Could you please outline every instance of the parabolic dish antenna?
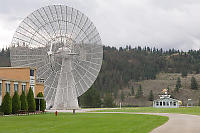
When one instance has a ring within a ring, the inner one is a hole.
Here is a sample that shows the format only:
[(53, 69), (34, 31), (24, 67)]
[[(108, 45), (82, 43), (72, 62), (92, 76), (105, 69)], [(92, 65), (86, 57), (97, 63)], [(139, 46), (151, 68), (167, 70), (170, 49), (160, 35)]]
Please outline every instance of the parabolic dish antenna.
[(28, 16), (21, 22), (14, 35), (12, 41), (12, 46), (10, 53), (11, 66), (16, 67), (37, 67), (37, 74), (36, 81), (43, 79), (45, 88), (44, 93), (45, 99), (47, 103), (47, 108), (52, 107), (55, 109), (76, 109), (79, 107), (77, 97), (81, 96), (85, 92), (88, 90), (96, 79), (100, 70), (102, 62), (103, 54), (103, 49), (100, 36), (96, 28), (89, 18), (79, 11), (71, 7), (66, 6), (62, 5), (53, 5), (49, 6), (43, 7), (35, 11)]

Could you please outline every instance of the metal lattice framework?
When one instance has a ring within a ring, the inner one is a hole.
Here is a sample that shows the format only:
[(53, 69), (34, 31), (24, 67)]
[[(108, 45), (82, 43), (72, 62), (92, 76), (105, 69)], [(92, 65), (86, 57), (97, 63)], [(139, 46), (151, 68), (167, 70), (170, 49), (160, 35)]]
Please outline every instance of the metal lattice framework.
[(36, 80), (44, 79), (45, 90), (44, 91), (45, 98), (47, 102), (47, 107), (53, 106), (56, 109), (73, 109), (78, 107), (77, 97), (83, 94), (93, 83), (96, 79), (100, 70), (102, 62), (103, 54), (103, 49), (100, 36), (96, 28), (89, 18), (79, 11), (73, 8), (67, 6), (61, 5), (53, 5), (49, 6), (43, 7), (35, 11), (25, 18), (21, 23), (17, 29), (13, 37), (12, 43), (12, 47), (10, 52), (11, 66), (18, 66), (23, 67), (28, 66), (37, 68), (37, 75)]

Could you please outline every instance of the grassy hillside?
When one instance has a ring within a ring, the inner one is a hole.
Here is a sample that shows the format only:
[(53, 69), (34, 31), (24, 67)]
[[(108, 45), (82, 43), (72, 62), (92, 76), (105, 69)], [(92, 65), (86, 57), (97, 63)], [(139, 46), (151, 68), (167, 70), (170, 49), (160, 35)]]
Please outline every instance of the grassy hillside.
[[(192, 76), (196, 78), (197, 82), (200, 83), (200, 74), (188, 74), (188, 76), (186, 77), (181, 77), (181, 74), (173, 73), (161, 73), (157, 75), (155, 80), (145, 80), (137, 82), (131, 82), (129, 86), (133, 86), (136, 92), (139, 85), (140, 84), (141, 84), (144, 95), (144, 97), (138, 99), (134, 96), (130, 96), (129, 93), (131, 93), (131, 89), (129, 88), (124, 88), (124, 89), (119, 92), (120, 93), (123, 91), (124, 94), (126, 94), (125, 99), (123, 103), (124, 105), (143, 106), (151, 106), (153, 102), (149, 101), (148, 102), (148, 97), (150, 90), (153, 90), (153, 92), (155, 99), (159, 98), (158, 95), (161, 94), (162, 89), (169, 87), (169, 92), (173, 97), (178, 99), (182, 101), (184, 106), (185, 104), (186, 106), (188, 98), (189, 99), (192, 99), (194, 105), (197, 105), (199, 101), (200, 92), (200, 88), (199, 90), (194, 90), (190, 89), (191, 83), (191, 78)], [(176, 86), (176, 82), (178, 77), (180, 77), (182, 86), (179, 91), (180, 92), (174, 92), (175, 86)], [(121, 102), (120, 98), (120, 94), (118, 95), (118, 99), (116, 101), (117, 103)]]

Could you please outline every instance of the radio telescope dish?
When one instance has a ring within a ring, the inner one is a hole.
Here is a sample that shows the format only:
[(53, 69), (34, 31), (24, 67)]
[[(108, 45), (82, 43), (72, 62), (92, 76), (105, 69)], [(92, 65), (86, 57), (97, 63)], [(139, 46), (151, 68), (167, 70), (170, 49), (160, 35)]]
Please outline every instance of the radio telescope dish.
[(102, 62), (103, 54), (103, 49), (100, 36), (96, 28), (89, 18), (79, 11), (71, 7), (66, 6), (62, 5), (52, 5), (50, 6), (43, 7), (35, 11), (28, 16), (21, 22), (14, 35), (12, 41), (12, 47), (10, 51), (11, 66), (26, 67), (24, 66), (34, 67), (38, 68), (37, 69), (36, 81), (43, 79), (45, 88), (44, 93), (45, 99), (47, 103), (47, 108), (53, 107), (55, 109), (75, 109), (79, 108), (78, 103), (77, 97), (81, 96), (85, 92), (89, 89), (96, 79), (100, 70)]

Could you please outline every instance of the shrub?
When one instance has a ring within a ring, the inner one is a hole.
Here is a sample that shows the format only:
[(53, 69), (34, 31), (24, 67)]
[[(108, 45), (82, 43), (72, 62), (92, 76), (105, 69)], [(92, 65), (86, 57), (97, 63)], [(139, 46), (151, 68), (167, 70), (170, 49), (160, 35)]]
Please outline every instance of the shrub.
[(148, 99), (149, 101), (153, 101), (154, 99), (153, 91), (151, 90), (150, 90)]
[(182, 73), (182, 77), (187, 77), (188, 72), (186, 70), (182, 70), (181, 75)]
[(123, 92), (122, 90), (121, 93), (120, 97), (122, 102), (124, 101), (125, 97), (124, 93)]
[(181, 81), (180, 77), (178, 77), (176, 83), (175, 92), (179, 92), (179, 90), (181, 87)]
[(81, 106), (82, 107), (96, 108), (101, 107), (102, 102), (101, 101), (100, 93), (92, 86), (88, 91), (81, 96), (79, 98), (79, 103)]
[(28, 109), (28, 105), (26, 96), (24, 91), (22, 91), (22, 93), (20, 97), (21, 105), (21, 110), (27, 111)]
[(21, 104), (19, 96), (16, 90), (15, 92), (12, 99), (12, 113), (14, 114), (19, 113), (19, 111), (21, 108)]
[(133, 86), (131, 88), (131, 95), (134, 96), (135, 94), (135, 92)]
[(6, 94), (3, 99), (2, 104), (2, 112), (5, 114), (3, 115), (7, 115), (11, 114), (12, 110), (12, 101), (9, 93), (7, 91)]
[(198, 89), (198, 84), (195, 78), (193, 76), (191, 79), (191, 89), (196, 90)]
[(27, 95), (28, 109), (29, 112), (35, 112), (36, 110), (36, 106), (33, 92), (31, 88), (29, 88), (29, 91)]
[(106, 94), (106, 96), (104, 98), (104, 102), (103, 103), (104, 107), (114, 107), (114, 101), (111, 94)]
[(140, 84), (136, 94), (136, 98), (139, 98), (143, 96), (143, 92), (142, 87)]

